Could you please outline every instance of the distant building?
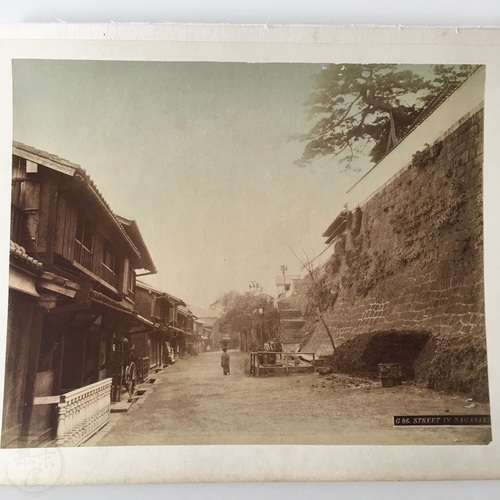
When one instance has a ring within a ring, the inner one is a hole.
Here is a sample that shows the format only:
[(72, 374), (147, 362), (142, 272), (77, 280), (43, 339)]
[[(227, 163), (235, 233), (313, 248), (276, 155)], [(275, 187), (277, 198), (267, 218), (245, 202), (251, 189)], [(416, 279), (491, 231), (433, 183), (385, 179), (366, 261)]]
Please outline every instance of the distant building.
[(323, 234), (323, 237), (327, 238), (325, 242), (326, 244), (334, 246), (336, 242), (340, 240), (346, 233), (347, 229), (347, 225), (348, 211), (343, 209), (337, 216)]
[[(183, 334), (182, 330), (174, 326), (177, 322), (177, 308), (186, 304), (182, 300), (137, 280), (136, 287), (135, 311), (149, 322), (149, 327), (131, 329), (130, 340), (135, 349), (135, 355), (142, 360), (142, 378), (146, 378), (146, 374), (151, 370), (159, 369), (175, 360), (176, 348)], [(170, 347), (174, 353), (174, 359), (170, 359)]]
[(185, 341), (183, 354), (188, 354), (193, 355), (198, 353), (199, 334), (195, 329), (195, 323), (198, 319), (190, 309), (188, 306), (178, 306), (178, 326), (183, 332)]
[(301, 281), (302, 277), (301, 275), (285, 275), (281, 274), (281, 275), (276, 276), (276, 281), (277, 293), (278, 299), (283, 298), (290, 295), (294, 293), (297, 282)]
[(214, 342), (214, 334), (213, 329), (214, 325), (219, 318), (217, 317), (199, 317), (198, 320), (203, 323), (203, 330), (204, 334), (207, 338), (206, 342), (206, 351), (211, 351), (215, 349)]
[(212, 350), (221, 350), (224, 346), (230, 349), (239, 349), (241, 344), (240, 333), (232, 331), (229, 325), (218, 317), (204, 317), (199, 319), (205, 323), (209, 329), (211, 327), (211, 340), (210, 344)]

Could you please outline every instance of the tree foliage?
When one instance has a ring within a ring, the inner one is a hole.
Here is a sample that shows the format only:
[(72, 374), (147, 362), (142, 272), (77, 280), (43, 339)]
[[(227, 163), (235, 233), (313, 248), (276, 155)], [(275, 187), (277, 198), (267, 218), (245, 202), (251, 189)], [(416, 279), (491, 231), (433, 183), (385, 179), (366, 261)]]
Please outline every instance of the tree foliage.
[[(250, 292), (242, 293), (235, 291), (230, 291), (220, 296), (211, 306), (212, 309), (218, 310), (222, 312), (221, 320), (229, 325), (232, 331), (250, 334), (253, 329), (260, 332), (260, 328), (263, 327), (264, 335), (264, 341), (275, 337), (277, 325), (277, 311), (274, 305), (274, 301), (272, 297), (263, 293)], [(261, 317), (258, 312), (259, 307), (263, 307), (264, 313)], [(252, 340), (258, 342), (257, 337)]]
[(477, 68), (473, 66), (458, 66), (442, 65), (422, 67), (401, 66), (390, 64), (330, 64), (314, 76), (314, 89), (305, 105), (308, 109), (310, 118), (317, 119), (316, 123), (307, 134), (297, 137), (306, 144), (302, 156), (295, 163), (303, 168), (320, 156), (333, 155), (341, 162), (349, 163), (366, 148), (370, 148), (368, 155), (373, 162), (379, 161), (391, 147), (397, 144), (422, 112), (450, 85), (456, 86), (465, 80)]

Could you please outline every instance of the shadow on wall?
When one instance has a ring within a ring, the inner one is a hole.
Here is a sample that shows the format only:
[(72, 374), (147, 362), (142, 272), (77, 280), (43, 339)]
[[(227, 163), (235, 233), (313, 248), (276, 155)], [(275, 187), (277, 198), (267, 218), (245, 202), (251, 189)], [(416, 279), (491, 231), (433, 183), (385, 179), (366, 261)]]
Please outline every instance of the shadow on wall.
[(403, 380), (417, 379), (425, 382), (430, 389), (463, 393), (481, 402), (488, 401), (488, 386), (486, 344), (483, 338), (473, 335), (432, 335), (426, 331), (406, 331), (390, 330), (360, 334), (340, 345), (332, 359), (333, 369), (338, 372), (367, 377), (378, 377), (378, 363), (398, 363), (401, 368)]
[(391, 330), (360, 334), (345, 342), (338, 347), (333, 359), (333, 366), (336, 371), (363, 376), (374, 377), (378, 376), (378, 363), (398, 363), (401, 368), (403, 379), (411, 379), (415, 378), (414, 364), (431, 335), (428, 331), (403, 331)]

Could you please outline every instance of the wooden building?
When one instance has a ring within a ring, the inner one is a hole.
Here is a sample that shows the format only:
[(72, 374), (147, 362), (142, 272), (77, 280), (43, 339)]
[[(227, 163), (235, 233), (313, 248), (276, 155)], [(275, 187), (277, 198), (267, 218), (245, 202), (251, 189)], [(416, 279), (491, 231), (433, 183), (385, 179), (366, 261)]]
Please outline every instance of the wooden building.
[(239, 332), (233, 332), (228, 324), (223, 321), (218, 317), (203, 317), (199, 319), (206, 325), (207, 346), (208, 350), (220, 350), (224, 347), (231, 349), (240, 349), (243, 345)]
[(186, 305), (178, 307), (177, 325), (181, 332), (180, 340), (179, 344), (181, 356), (195, 353), (194, 319), (194, 315)]
[(212, 351), (220, 347), (214, 343), (214, 324), (220, 319), (216, 317), (202, 317), (198, 319), (203, 323), (203, 336), (206, 337), (205, 344), (205, 351)]
[(151, 326), (149, 329), (138, 329), (132, 331), (131, 341), (135, 347), (136, 355), (147, 359), (147, 371), (158, 369), (175, 361), (177, 343), (182, 331), (174, 326), (177, 322), (177, 308), (185, 305), (184, 301), (178, 298), (154, 288), (140, 281), (136, 282), (136, 288), (135, 309), (139, 315), (149, 321)]
[(194, 324), (195, 343), (195, 347), (196, 353), (199, 353), (207, 351), (208, 341), (209, 343), (209, 330), (206, 324), (199, 318), (195, 317)]
[[(33, 446), (55, 438), (59, 445), (74, 445), (86, 438), (87, 429), (81, 411), (91, 414), (92, 404), (100, 417), (92, 418), (92, 426), (105, 420), (104, 409), (109, 398), (111, 379), (116, 370), (114, 349), (117, 341), (130, 335), (131, 330), (149, 325), (134, 311), (136, 274), (139, 269), (152, 274), (156, 269), (133, 220), (127, 225), (115, 215), (94, 183), (80, 166), (43, 151), (15, 142), (13, 146), (11, 226), (11, 283), (7, 343), (7, 359), (16, 361), (6, 365), (2, 446)], [(23, 403), (21, 414), (16, 402)]]

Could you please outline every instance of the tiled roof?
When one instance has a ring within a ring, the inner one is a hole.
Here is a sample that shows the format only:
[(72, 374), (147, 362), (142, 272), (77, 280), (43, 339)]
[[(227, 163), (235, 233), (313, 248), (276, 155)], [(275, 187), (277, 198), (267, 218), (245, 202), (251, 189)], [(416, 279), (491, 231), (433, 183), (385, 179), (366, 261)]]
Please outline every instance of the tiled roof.
[(165, 293), (166, 296), (173, 301), (179, 304), (184, 306), (186, 305), (184, 301), (183, 300), (172, 295), (167, 293)]
[(108, 203), (100, 191), (97, 187), (95, 183), (90, 177), (84, 170), (80, 168), (78, 174), (82, 176), (83, 179), (99, 199), (103, 204), (107, 210), (112, 216), (115, 222), (126, 239), (131, 246), (138, 255), (141, 256), (141, 254), (139, 250), (116, 215), (112, 210)]
[(50, 272), (44, 270), (44, 266), (42, 262), (30, 256), (22, 246), (10, 240), (10, 254), (11, 258), (15, 259), (27, 266), (37, 271), (40, 277), (42, 286), (46, 283), (50, 282), (61, 287), (76, 291), (81, 291), (81, 286), (77, 283), (54, 273)]
[(330, 225), (323, 234), (322, 236), (325, 237), (330, 238), (335, 235), (342, 226), (344, 226), (347, 220), (347, 211), (343, 209), (336, 217)]
[(90, 292), (90, 298), (95, 301), (99, 302), (128, 313), (135, 315), (133, 311), (127, 308), (120, 303), (112, 299), (106, 295), (96, 291), (95, 289)]
[(44, 281), (48, 281), (65, 288), (79, 291), (83, 288), (79, 284), (72, 281), (56, 274), (50, 272), (44, 271), (41, 276)]
[(146, 244), (143, 238), (138, 225), (137, 222), (115, 214), (115, 216), (118, 221), (124, 228), (127, 233), (131, 238), (137, 245), (141, 253), (141, 257), (144, 262), (144, 268), (152, 272), (156, 272), (157, 271), (153, 261)]
[(466, 82), (461, 83), (450, 83), (439, 92), (434, 98), (423, 110), (418, 116), (405, 135), (406, 136), (429, 116), (440, 107), (443, 102), (447, 100), (459, 87), (463, 85)]
[(43, 270), (43, 263), (39, 261), (28, 255), (24, 247), (10, 240), (10, 257), (16, 259), (28, 266), (40, 271)]
[[(193, 313), (187, 306), (179, 305), (178, 309), (178, 313), (180, 313), (186, 316), (194, 317), (194, 315)], [(198, 319), (197, 317), (196, 319)]]
[(24, 144), (17, 141), (13, 141), (14, 148), (24, 151), (29, 154), (33, 155), (50, 160), (52, 162), (62, 167), (77, 170), (83, 170), (80, 165), (69, 161), (58, 156), (42, 150)]
[(202, 321), (208, 326), (206, 327), (212, 328), (217, 321), (217, 320), (221, 319), (218, 317), (200, 317), (202, 318), (198, 318)]
[(417, 127), (440, 107), (463, 83), (450, 84), (443, 88), (434, 98), (420, 113), (415, 120), (398, 140), (398, 144), (393, 144), (383, 157), (379, 162), (383, 160), (396, 146), (413, 132)]
[(136, 286), (155, 293), (159, 294), (163, 294), (165, 292), (159, 291), (161, 290), (155, 288), (150, 285), (145, 283), (142, 281), (138, 279), (136, 281)]
[(176, 303), (184, 306), (186, 305), (183, 300), (168, 293), (161, 291), (142, 281), (138, 280), (136, 280), (136, 286), (163, 296), (172, 303)]

